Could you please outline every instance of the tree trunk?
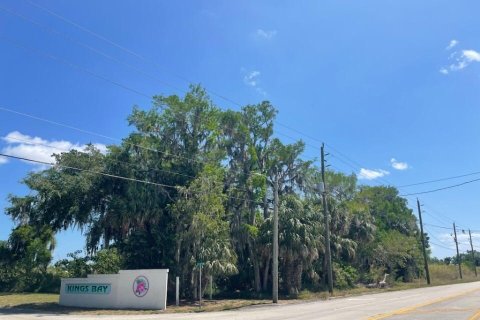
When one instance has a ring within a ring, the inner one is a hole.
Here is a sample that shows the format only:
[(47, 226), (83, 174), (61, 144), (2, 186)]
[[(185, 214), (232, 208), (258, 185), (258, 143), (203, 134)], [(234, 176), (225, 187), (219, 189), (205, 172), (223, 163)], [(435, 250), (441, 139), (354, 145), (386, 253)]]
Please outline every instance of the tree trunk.
[(199, 290), (197, 283), (199, 281), (195, 281), (197, 280), (197, 277), (195, 275), (195, 270), (192, 270), (191, 277), (191, 286), (193, 294), (193, 299), (196, 300), (198, 299), (198, 288)]
[(266, 261), (264, 270), (263, 285), (263, 291), (267, 291), (268, 287), (269, 274), (270, 262), (271, 258), (270, 253)]
[(327, 280), (326, 282), (327, 276), (327, 264), (326, 255), (323, 255), (322, 262), (322, 273), (321, 284), (322, 286), (326, 286), (327, 284)]
[(254, 269), (254, 285), (256, 293), (261, 291), (260, 267), (258, 259), (259, 258), (255, 255), (254, 244), (255, 242), (251, 240), (253, 239), (248, 238), (248, 247), (250, 258), (252, 262)]

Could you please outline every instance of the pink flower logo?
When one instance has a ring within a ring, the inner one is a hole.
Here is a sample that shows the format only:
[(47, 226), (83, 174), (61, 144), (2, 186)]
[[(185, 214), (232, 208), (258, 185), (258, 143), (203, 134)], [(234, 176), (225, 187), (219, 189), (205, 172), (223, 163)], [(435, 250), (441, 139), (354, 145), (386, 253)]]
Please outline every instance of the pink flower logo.
[(143, 276), (139, 276), (137, 277), (136, 277), (133, 283), (133, 293), (138, 297), (142, 297), (146, 295), (149, 289), (149, 283), (147, 278)]

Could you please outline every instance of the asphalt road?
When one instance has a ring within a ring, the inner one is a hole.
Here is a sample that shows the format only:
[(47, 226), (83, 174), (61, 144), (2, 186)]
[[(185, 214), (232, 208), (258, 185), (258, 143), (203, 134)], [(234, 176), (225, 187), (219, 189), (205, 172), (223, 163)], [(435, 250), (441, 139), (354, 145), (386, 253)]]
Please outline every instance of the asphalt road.
[(232, 311), (205, 313), (176, 314), (93, 316), (38, 314), (19, 313), (9, 314), (4, 310), (0, 310), (0, 319), (26, 319), (58, 320), (62, 319), (75, 320), (88, 320), (92, 319), (115, 320), (131, 319), (136, 320), (153, 319), (166, 320), (189, 319), (234, 320), (295, 319), (302, 320), (325, 319), (368, 319), (372, 320), (385, 319), (432, 319), (439, 320), (456, 319), (480, 319), (480, 282), (469, 283), (408, 290), (365, 295), (354, 297), (333, 299), (326, 301), (319, 301), (293, 304), (265, 305), (250, 307)]

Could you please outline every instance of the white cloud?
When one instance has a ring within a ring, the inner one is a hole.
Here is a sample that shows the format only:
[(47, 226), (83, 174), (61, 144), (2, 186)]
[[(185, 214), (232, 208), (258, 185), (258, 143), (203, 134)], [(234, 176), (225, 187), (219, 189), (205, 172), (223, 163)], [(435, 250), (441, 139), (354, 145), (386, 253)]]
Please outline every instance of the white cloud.
[(474, 62), (480, 62), (480, 52), (471, 49), (467, 50), (456, 51), (451, 54), (449, 58), (450, 60), (454, 60), (454, 62), (447, 66), (442, 67), (439, 72), (446, 75), (451, 72), (459, 71), (465, 68)]
[(393, 168), (397, 170), (405, 170), (409, 168), (409, 167), (408, 163), (404, 162), (397, 161), (395, 158), (392, 158), (390, 161)]
[(258, 38), (260, 38), (264, 39), (269, 40), (276, 36), (277, 32), (276, 30), (269, 30), (257, 29), (255, 33)]
[[(458, 242), (459, 250), (464, 252), (468, 250), (471, 250), (469, 240), (470, 242), (468, 231), (468, 229), (462, 229), (457, 226), (457, 238)], [(433, 241), (438, 239), (443, 245), (451, 249), (455, 249), (455, 244), (453, 230), (453, 225), (452, 228), (452, 232), (448, 233), (439, 234), (437, 239), (433, 238), (429, 239)], [(480, 233), (472, 232), (472, 240), (474, 243), (480, 239)]]
[(255, 70), (252, 71), (247, 73), (244, 77), (244, 83), (250, 86), (254, 87), (258, 85), (259, 81), (260, 72)]
[[(55, 161), (52, 155), (73, 150), (84, 151), (88, 145), (84, 144), (73, 143), (65, 140), (48, 140), (38, 137), (34, 137), (23, 134), (17, 131), (12, 131), (1, 139), (8, 145), (2, 148), (2, 153), (20, 157), (32, 159), (44, 162), (52, 163)], [(107, 150), (105, 144), (92, 144), (104, 154)], [(0, 163), (2, 163), (2, 159), (6, 158), (0, 158)]]
[(374, 169), (376, 170), (361, 168), (360, 172), (357, 175), (358, 178), (362, 180), (373, 180), (390, 174), (391, 173), (387, 171), (382, 169)]
[(8, 158), (4, 157), (5, 156), (0, 156), (0, 165), (3, 164), (7, 163), (8, 162)]
[(245, 74), (243, 80), (246, 85), (255, 88), (255, 91), (261, 95), (266, 97), (267, 93), (263, 88), (259, 86), (260, 82), (260, 75), (261, 75), (260, 71), (255, 70), (247, 72), (246, 70), (242, 68), (242, 72), (246, 73)]
[(452, 39), (449, 44), (446, 48), (446, 50), (450, 50), (456, 46), (458, 45), (459, 41), (454, 39)]
[(478, 52), (474, 50), (463, 50), (463, 55), (467, 60), (472, 61), (480, 62), (480, 52)]

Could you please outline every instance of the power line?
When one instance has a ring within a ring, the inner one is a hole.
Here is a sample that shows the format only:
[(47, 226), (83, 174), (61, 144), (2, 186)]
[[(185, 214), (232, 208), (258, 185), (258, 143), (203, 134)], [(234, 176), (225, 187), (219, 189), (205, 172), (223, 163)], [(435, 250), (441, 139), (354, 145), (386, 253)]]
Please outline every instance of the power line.
[[(126, 90), (128, 90), (143, 96), (150, 98), (150, 95), (146, 94), (100, 75), (78, 65), (45, 52), (22, 45), (17, 42), (6, 37), (2, 36), (5, 39), (17, 46), (21, 48), (47, 57), (63, 63), (92, 75), (105, 81), (109, 82)], [(401, 195), (399, 195), (404, 197), (422, 194), (437, 192), (439, 191), (457, 187), (474, 182), (480, 181), (480, 178), (458, 184), (432, 190)], [(86, 133), (92, 134), (93, 132), (76, 128), (71, 126), (29, 115), (27, 115), (31, 118), (48, 122), (54, 124), (60, 125)], [(18, 112), (1, 106), (0, 109), (26, 116), (27, 114)], [(95, 133), (95, 135), (105, 138), (111, 139), (113, 138)], [(424, 182), (422, 183), (412, 184), (403, 186), (403, 187), (426, 183), (430, 182)], [(454, 177), (448, 178), (438, 179), (434, 181), (440, 181), (453, 178)], [(344, 154), (330, 146), (333, 149), (338, 153), (346, 157)], [(349, 164), (338, 157), (335, 157), (344, 163), (350, 166)], [(154, 150), (147, 148), (149, 150), (159, 152), (158, 150)], [(390, 184), (389, 181), (382, 179), (386, 182)], [(472, 175), (477, 173), (466, 174), (468, 175)], [(120, 139), (113, 139), (117, 141)], [(352, 162), (358, 164), (358, 163), (351, 161)]]
[[(102, 75), (96, 73), (79, 65), (58, 57), (49, 53), (32, 47), (26, 46), (14, 40), (4, 36), (5, 35), (0, 35), (0, 37), (14, 45), (30, 53), (40, 55), (59, 62), (67, 65), (95, 77), (110, 83), (121, 88), (132, 92), (147, 98), (151, 98), (151, 95), (148, 94), (118, 82), (110, 79)], [(295, 141), (298, 140), (286, 134), (277, 131), (276, 134), (284, 136)], [(304, 145), (313, 149), (318, 152), (319, 148), (313, 145), (304, 142)], [(279, 124), (276, 120), (274, 123)], [(2, 109), (8, 109), (7, 107)]]
[(423, 194), (432, 193), (440, 191), (458, 187), (461, 186), (475, 182), (480, 181), (480, 178), (479, 178), (457, 184), (431, 190), (420, 192), (405, 194), (399, 196), (403, 197), (417, 195)]
[[(84, 26), (69, 19), (64, 16), (49, 9), (33, 1), (26, 1), (31, 5), (73, 26), (93, 36), (98, 39), (107, 43), (141, 60), (154, 66), (158, 69), (164, 72), (167, 72), (173, 75), (177, 78), (187, 83), (195, 83), (192, 81), (186, 77), (166, 70), (159, 65), (154, 61), (137, 52), (109, 39), (106, 37)], [(205, 90), (212, 95), (241, 108), (243, 105), (226, 96), (205, 87)], [(278, 121), (274, 122), (281, 126), (317, 142), (323, 142), (319, 139), (311, 136), (295, 128), (289, 126)]]
[(59, 167), (67, 169), (73, 169), (71, 170), (81, 171), (89, 173), (96, 174), (109, 177), (114, 178), (146, 184), (170, 188), (178, 188), (175, 186), (169, 185), (132, 178), (116, 175), (99, 171), (92, 170), (58, 164), (43, 161), (22, 157), (1, 153), (0, 152), (0, 156), (14, 159), (26, 161), (39, 164), (46, 165), (54, 167)]
[(434, 245), (442, 248), (445, 249), (453, 251), (457, 251), (454, 249), (441, 244), (439, 244), (435, 242), (430, 241), (430, 243)]
[(435, 236), (433, 232), (430, 232), (430, 229), (429, 231), (426, 227), (425, 229), (427, 232), (428, 236), (434, 238), (435, 240), (441, 242), (439, 243), (443, 243), (443, 240), (441, 240)]
[(0, 5), (0, 9), (1, 9), (24, 20), (29, 22), (50, 33), (58, 35), (71, 42), (89, 50), (108, 59), (109, 60), (127, 67), (143, 75), (153, 79), (171, 88), (181, 92), (185, 93), (186, 91), (163, 80), (151, 74), (146, 72), (139, 68), (135, 66), (118, 59), (108, 54), (103, 51), (77, 40), (69, 35), (58, 30), (54, 28), (43, 24), (11, 9), (1, 6)]
[[(74, 150), (80, 153), (90, 156), (90, 154), (84, 151), (82, 151), (77, 148), (73, 147), (69, 149), (56, 147), (48, 144), (37, 142), (26, 140), (8, 136), (7, 140), (13, 140), (21, 142), (25, 144), (31, 145), (42, 146), (46, 148), (53, 149), (64, 152), (69, 152)], [(133, 168), (134, 171), (143, 172), (151, 171), (162, 172), (183, 176), (191, 178), (195, 178), (194, 176), (176, 172), (170, 170), (154, 168), (149, 168), (148, 170), (136, 168), (134, 164), (119, 160), (115, 159), (112, 159), (114, 162), (124, 164)]]
[(450, 224), (453, 220), (454, 221), (456, 220), (440, 212), (431, 206), (432, 205), (426, 204), (426, 207), (431, 211), (437, 215), (439, 217), (436, 219), (440, 218), (444, 220), (445, 221), (441, 223), (446, 223)]
[(103, 134), (88, 130), (83, 129), (64, 123), (43, 118), (30, 114), (22, 112), (17, 111), (0, 105), (0, 110), (11, 113), (26, 117), (39, 121), (70, 129), (86, 134), (110, 140), (116, 142), (124, 143), (128, 145), (150, 151), (164, 154), (172, 157), (196, 162), (200, 162), (200, 160), (173, 154), (168, 152), (163, 151), (124, 141), (124, 140), (117, 138), (111, 137)]
[[(178, 186), (176, 186), (159, 183), (122, 176), (95, 170), (86, 169), (70, 166), (53, 163), (29, 158), (11, 155), (0, 152), (0, 157), (4, 157), (19, 160), (45, 165), (53, 167), (59, 167), (61, 168), (90, 173), (92, 174), (96, 174), (112, 178), (151, 185), (168, 188), (178, 189)], [(249, 199), (243, 198), (227, 195), (225, 195), (226, 198), (235, 199), (258, 204), (257, 202)]]
[[(133, 171), (137, 172), (141, 172), (145, 173), (150, 171), (157, 172), (161, 172), (187, 177), (193, 179), (197, 177), (190, 175), (169, 170), (156, 168), (139, 169), (133, 164), (128, 162), (115, 159), (109, 159), (114, 162), (127, 165), (127, 166), (132, 168)], [(69, 149), (61, 148), (53, 146), (43, 143), (26, 140), (8, 136), (7, 140), (14, 140), (30, 145), (42, 146), (46, 148), (53, 149), (65, 152), (69, 152), (73, 150), (86, 155), (90, 157), (90, 154), (84, 151), (79, 150), (73, 147)], [(236, 187), (232, 187), (228, 190), (246, 191), (250, 191), (246, 188)], [(249, 201), (248, 198), (244, 200)], [(235, 199), (240, 199), (239, 197)]]
[[(326, 143), (324, 144), (336, 153), (334, 155), (331, 151), (330, 153), (331, 155), (341, 162), (350, 167), (355, 171), (360, 170), (363, 168), (367, 168), (358, 162), (352, 159), (336, 148), (329, 144)], [(382, 181), (388, 185), (395, 186), (395, 185), (386, 179), (382, 177), (378, 178), (378, 180)], [(378, 181), (374, 180), (375, 183), (380, 184)]]
[[(4, 10), (32, 23), (48, 31), (59, 35), (66, 39), (105, 57), (115, 62), (119, 63), (165, 84), (182, 92), (186, 92), (138, 68), (113, 57), (104, 52), (82, 42), (76, 40), (70, 36), (51, 27), (46, 26), (15, 11), (4, 7), (0, 7)], [(101, 40), (143, 61), (151, 64), (159, 69), (163, 69), (157, 63), (136, 52), (105, 37), (96, 32), (57, 13), (33, 1), (27, 1), (33, 6)], [(150, 98), (150, 95), (144, 93), (95, 73), (89, 70), (68, 61), (44, 52), (30, 48), (33, 51), (41, 52), (41, 54), (81, 70), (91, 75), (138, 94)], [(277, 121), (274, 122), (279, 125), (298, 133), (314, 141), (321, 142), (321, 140)], [(224, 100), (240, 107), (243, 105), (225, 96), (206, 88), (206, 91)], [(353, 160), (329, 144), (328, 146), (344, 158), (358, 166), (364, 167), (357, 162)], [(174, 75), (178, 78), (184, 81), (191, 83), (192, 81), (185, 77), (175, 74)], [(386, 179), (380, 178), (378, 179), (387, 183), (387, 184), (394, 185)], [(29, 48), (15, 42), (16, 45), (28, 50)], [(318, 147), (305, 143), (305, 145), (318, 150)], [(293, 140), (297, 140), (295, 138), (282, 134)], [(347, 163), (337, 156), (336, 158), (345, 163)]]
[(436, 228), (449, 230), (453, 230), (452, 229), (451, 227), (440, 226), (432, 224), (426, 223), (424, 223), (424, 225), (429, 226)]
[[(72, 37), (51, 27), (42, 24), (13, 10), (0, 6), (0, 8), (9, 13), (27, 21), (51, 33), (57, 34), (70, 41), (110, 60), (125, 66), (166, 85), (174, 89), (185, 93), (185, 91), (140, 69), (134, 66), (124, 62), (109, 55), (102, 51), (82, 42), (78, 41)], [(48, 9), (30, 1), (31, 4), (64, 21), (71, 24), (80, 29), (114, 46), (147, 62), (154, 63), (143, 56), (100, 35)], [(321, 142), (321, 140), (306, 134), (296, 129), (276, 121), (275, 123), (300, 134), (314, 141)], [(278, 132), (277, 133), (295, 141), (298, 140), (297, 139), (285, 134)], [(304, 145), (312, 148), (317, 151), (320, 148), (306, 143)], [(222, 97), (240, 107), (242, 105), (223, 96)], [(190, 81), (184, 77), (178, 76), (180, 78), (185, 81)], [(49, 54), (45, 54), (51, 58), (58, 58)], [(137, 90), (129, 88), (138, 94)], [(101, 78), (108, 81), (109, 80), (102, 76)], [(88, 73), (93, 75), (93, 72), (88, 71)], [(24, 45), (20, 47), (27, 49)], [(205, 89), (208, 93), (211, 90)], [(119, 85), (117, 82), (113, 84)], [(145, 96), (149, 95), (141, 93)], [(75, 66), (80, 68), (80, 66), (76, 65)], [(68, 62), (64, 60), (63, 62)]]
[(449, 177), (432, 180), (415, 183), (404, 185), (398, 186), (398, 188), (403, 188), (420, 185), (438, 182), (455, 179), (469, 176), (476, 175), (480, 174), (480, 171), (475, 171), (477, 172), (473, 172), (465, 174)]
[[(451, 250), (455, 250), (455, 249), (447, 247), (446, 245), (437, 243), (430, 240), (429, 239), (429, 243), (430, 243), (443, 248), (446, 249)], [(441, 243), (443, 243), (443, 241), (438, 238), (431, 232), (426, 228), (425, 230), (427, 231), (428, 236), (433, 238), (437, 241)]]
[(443, 224), (444, 223), (446, 222), (444, 221), (443, 221), (436, 216), (432, 214), (427, 210), (424, 210), (422, 211), (431, 217), (435, 219), (439, 222)]

